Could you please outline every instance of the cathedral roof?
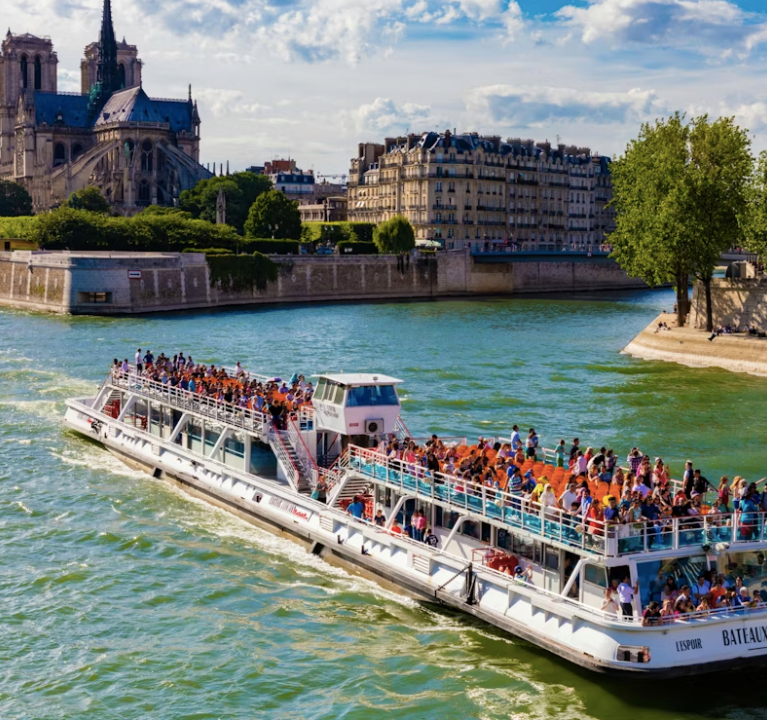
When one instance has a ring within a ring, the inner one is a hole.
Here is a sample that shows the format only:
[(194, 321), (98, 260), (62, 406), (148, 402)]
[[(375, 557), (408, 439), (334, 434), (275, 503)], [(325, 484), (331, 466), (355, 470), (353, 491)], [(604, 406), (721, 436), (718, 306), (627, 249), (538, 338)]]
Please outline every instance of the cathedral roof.
[(94, 124), (98, 126), (113, 122), (152, 123), (164, 123), (164, 119), (158, 114), (151, 101), (141, 87), (137, 86), (116, 92), (111, 95), (96, 119)]
[(192, 129), (191, 113), (192, 109), (188, 101), (160, 100), (150, 99), (141, 87), (134, 87), (116, 92), (110, 97), (94, 123), (97, 126), (115, 122), (144, 123), (161, 123), (169, 125), (171, 131), (178, 132), (185, 130), (190, 133)]
[(88, 110), (89, 99), (87, 95), (63, 94), (35, 91), (34, 96), (36, 115), (36, 124), (60, 125), (83, 128), (91, 126), (91, 120)]

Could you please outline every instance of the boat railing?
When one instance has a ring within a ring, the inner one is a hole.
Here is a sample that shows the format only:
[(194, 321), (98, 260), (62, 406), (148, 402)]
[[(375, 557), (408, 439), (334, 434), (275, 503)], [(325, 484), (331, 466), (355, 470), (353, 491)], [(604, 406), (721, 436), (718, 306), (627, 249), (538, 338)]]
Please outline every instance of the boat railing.
[(293, 489), (298, 492), (300, 476), (300, 471), (296, 464), (291, 457), (288, 446), (283, 435), (287, 435), (287, 431), (272, 430), (269, 437), (271, 446), (282, 466)]
[(248, 381), (255, 380), (260, 383), (264, 384), (270, 382), (274, 382), (276, 378), (275, 376), (269, 376), (256, 373), (249, 371), (244, 368), (237, 369), (236, 367), (220, 366), (221, 369), (225, 370), (228, 376), (232, 378), (238, 378), (241, 376)]
[(762, 511), (723, 514), (715, 513), (677, 517), (665, 516), (653, 520), (647, 519), (633, 523), (611, 523), (567, 513), (560, 509), (525, 500), (521, 493), (509, 493), (446, 474), (431, 472), (419, 465), (388, 457), (374, 450), (349, 446), (345, 466), (378, 482), (393, 486), (403, 494), (413, 494), (490, 521), (503, 523), (526, 533), (573, 548), (611, 557), (676, 550), (706, 549), (712, 547), (767, 542), (766, 512)]
[(298, 420), (288, 416), (286, 424), (286, 433), (290, 443), (296, 455), (302, 474), (310, 483), (313, 490), (316, 485), (319, 474), (317, 465), (312, 456), (302, 436), (297, 424)]
[(190, 411), (224, 424), (252, 432), (264, 439), (268, 436), (270, 421), (269, 417), (262, 413), (211, 398), (161, 382), (155, 381), (130, 373), (113, 373), (106, 381), (116, 387), (146, 398), (156, 400), (183, 411)]
[(601, 521), (571, 516), (554, 507), (541, 508), (538, 504), (525, 501), (522, 495), (505, 492), (442, 473), (435, 473), (407, 461), (389, 458), (375, 451), (349, 445), (345, 466), (376, 481), (394, 486), (403, 494), (414, 494), (491, 521), (505, 523), (524, 532), (572, 547), (602, 555), (614, 554), (615, 534)]

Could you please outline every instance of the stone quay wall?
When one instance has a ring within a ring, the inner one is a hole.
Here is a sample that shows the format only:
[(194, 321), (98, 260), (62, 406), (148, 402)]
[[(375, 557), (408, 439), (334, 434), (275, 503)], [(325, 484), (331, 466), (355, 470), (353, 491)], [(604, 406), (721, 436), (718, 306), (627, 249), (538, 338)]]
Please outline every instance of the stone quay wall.
[(211, 287), (208, 266), (204, 255), (191, 253), (81, 253), (35, 251), (0, 252), (0, 305), (70, 314), (125, 314), (275, 303), (423, 299), (469, 296), (627, 289), (646, 287), (642, 281), (627, 277), (614, 262), (601, 258), (499, 258), (477, 258), (461, 251), (436, 255), (418, 254), (402, 259), (391, 256), (283, 256), (273, 258), (280, 266), (279, 279), (262, 290), (236, 290), (218, 285)]
[[(681, 328), (676, 327), (676, 315), (661, 314), (624, 348), (624, 353), (646, 360), (659, 360), (676, 363), (692, 367), (717, 367), (736, 372), (767, 376), (767, 339), (742, 334), (732, 335), (721, 335), (709, 341), (710, 333), (688, 326)], [(656, 332), (659, 322), (665, 322), (671, 329)]]
[[(714, 327), (729, 325), (742, 328), (747, 324), (755, 325), (762, 330), (767, 330), (767, 278), (743, 279), (724, 279), (718, 278), (711, 281), (712, 311)], [(693, 289), (691, 309), (687, 325), (693, 328), (706, 329), (706, 306), (705, 289), (700, 283), (696, 283)]]

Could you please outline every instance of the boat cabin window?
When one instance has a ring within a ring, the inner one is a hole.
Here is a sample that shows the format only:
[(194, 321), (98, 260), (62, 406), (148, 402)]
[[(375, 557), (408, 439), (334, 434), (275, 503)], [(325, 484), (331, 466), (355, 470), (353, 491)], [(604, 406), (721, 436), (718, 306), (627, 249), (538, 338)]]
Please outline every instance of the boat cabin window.
[(382, 386), (371, 386), (353, 387), (349, 389), (346, 403), (347, 407), (394, 406), (398, 405), (398, 400), (394, 385), (384, 385)]
[(603, 588), (607, 588), (607, 579), (606, 572), (604, 567), (590, 564), (585, 565), (585, 581)]
[(314, 396), (313, 396), (315, 400), (321, 400), (324, 398), (324, 394), (327, 386), (327, 382), (324, 378), (320, 378), (315, 389)]
[(345, 387), (341, 385), (336, 385), (335, 390), (335, 395), (332, 402), (337, 405), (343, 405), (343, 401), (345, 392)]

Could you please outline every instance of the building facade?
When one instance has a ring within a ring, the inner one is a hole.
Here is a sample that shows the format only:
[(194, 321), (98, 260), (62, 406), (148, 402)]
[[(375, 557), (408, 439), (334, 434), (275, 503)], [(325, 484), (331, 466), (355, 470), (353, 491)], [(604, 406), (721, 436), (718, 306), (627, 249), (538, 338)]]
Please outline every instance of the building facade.
[(347, 206), (348, 202), (346, 196), (339, 196), (335, 197), (325, 197), (320, 201), (315, 203), (299, 205), (299, 210), (302, 222), (342, 222), (348, 220)]
[(352, 159), (348, 191), (349, 220), (379, 223), (399, 214), (408, 218), (415, 228), (417, 240), (438, 240), (448, 249), (512, 242), (526, 248), (552, 250), (603, 244), (605, 233), (614, 230), (614, 210), (606, 207), (612, 196), (608, 159), (592, 153), (588, 148), (560, 145), (554, 149), (550, 144), (517, 139), (502, 142), (500, 137), (483, 137), (473, 133), (457, 135), (447, 132), (386, 139), (384, 144), (361, 143), (357, 158)]
[(57, 57), (50, 39), (8, 32), (0, 47), (0, 177), (22, 183), (31, 194), (35, 213), (64, 204), (71, 193), (89, 186), (97, 186), (117, 211), (130, 215), (151, 204), (174, 206), (182, 190), (211, 175), (199, 163), (200, 119), (191, 95), (185, 100), (149, 99), (142, 87), (142, 65), (135, 46), (115, 41), (110, 0), (104, 0), (100, 40), (87, 46), (81, 66), (81, 94), (57, 92)]

